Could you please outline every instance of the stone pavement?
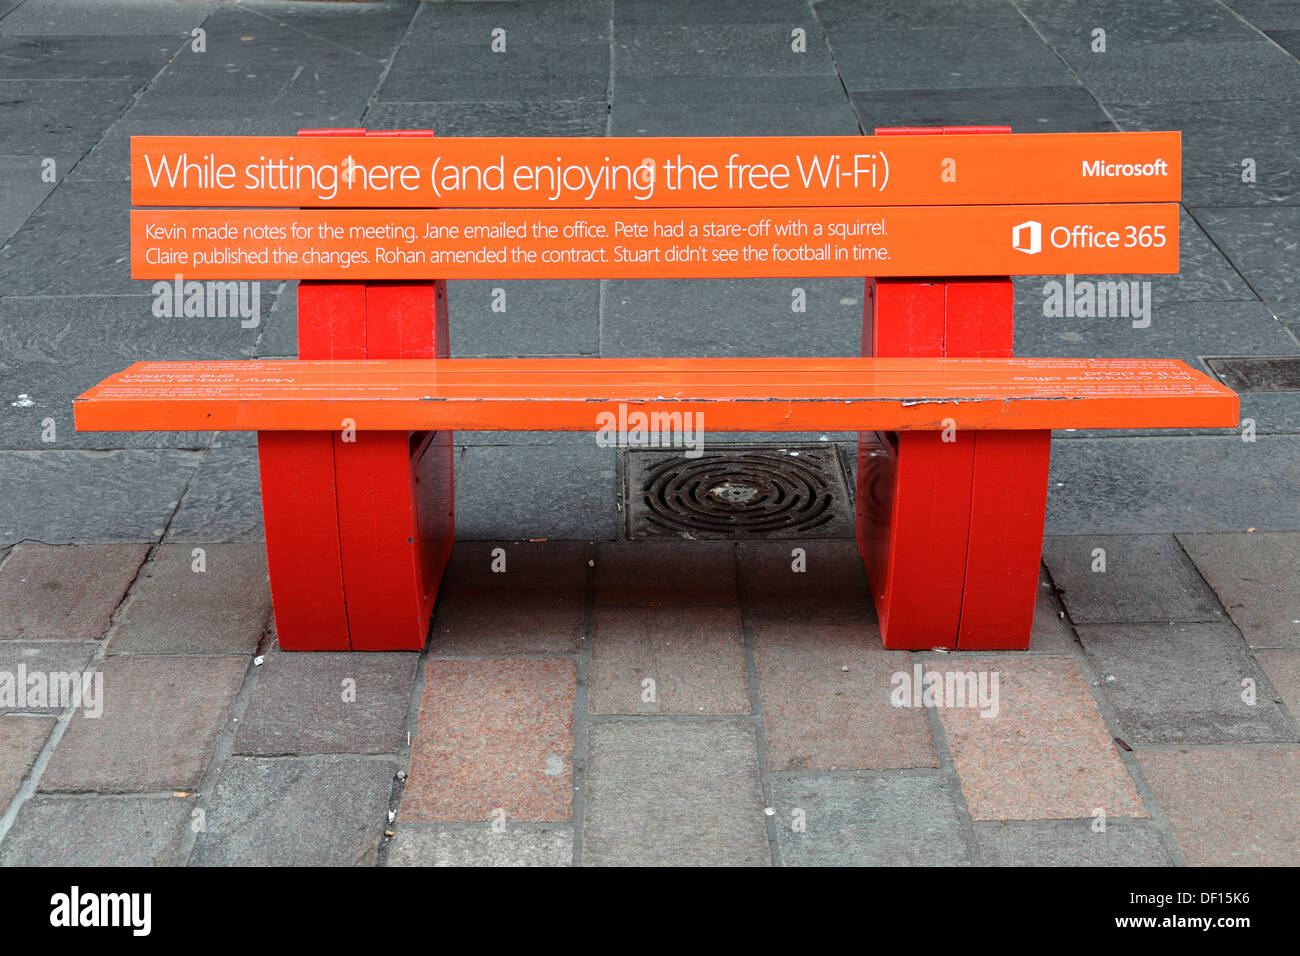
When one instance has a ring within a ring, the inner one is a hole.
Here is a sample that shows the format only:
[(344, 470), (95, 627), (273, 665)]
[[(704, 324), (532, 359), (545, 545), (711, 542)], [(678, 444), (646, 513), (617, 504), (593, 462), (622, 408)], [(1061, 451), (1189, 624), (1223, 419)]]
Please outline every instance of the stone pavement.
[[(622, 456), (579, 435), (458, 435), (458, 543), (424, 654), (286, 654), (273, 644), (252, 435), (75, 433), (71, 397), (134, 360), (294, 355), (294, 285), (262, 286), (258, 321), (155, 318), (150, 283), (130, 280), (127, 264), (128, 137), (148, 133), (286, 134), (307, 126), (431, 127), (446, 135), (855, 134), (879, 125), (1009, 123), (1018, 131), (1181, 129), (1185, 138), (1181, 274), (1149, 280), (1150, 318), (1049, 316), (1044, 277), (1017, 280), (1017, 354), (1088, 356), (1299, 356), (1300, 9), (1282, 0), (847, 2), (638, 0), (354, 4), (201, 0), (0, 0), (0, 816), (0, 863), (1030, 864), (1297, 864), (1300, 854), (1300, 392), (1244, 391), (1252, 435), (1230, 430), (1055, 435), (1038, 625), (1029, 653), (944, 654), (883, 651), (852, 540), (627, 541)], [(452, 283), (453, 355), (853, 355), (861, 342), (862, 279)], [(894, 706), (918, 675), (963, 673), (997, 693), (978, 706)], [(98, 672), (80, 708), (5, 687), (5, 676), (82, 673)], [(792, 285), (807, 291), (807, 312), (790, 313)], [(489, 51), (492, 29), (506, 29), (507, 53)], [(853, 434), (803, 437), (852, 448)]]

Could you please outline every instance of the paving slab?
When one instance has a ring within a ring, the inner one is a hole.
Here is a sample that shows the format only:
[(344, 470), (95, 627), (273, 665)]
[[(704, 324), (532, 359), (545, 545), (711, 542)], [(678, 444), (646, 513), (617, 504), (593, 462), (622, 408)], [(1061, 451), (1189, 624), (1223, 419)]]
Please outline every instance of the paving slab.
[[(51, 717), (23, 716), (7, 716), (0, 716), (0, 814), (4, 811), (17, 793), (23, 780), (33, 765), (56, 721)], [(0, 846), (0, 859), (4, 849)]]
[(1126, 43), (1108, 47), (1105, 54), (1092, 54), (1084, 42), (1059, 50), (1082, 81), (1101, 102), (1144, 103), (1178, 102), (1203, 103), (1216, 101), (1259, 100), (1293, 102), (1300, 91), (1300, 71), (1295, 71), (1295, 60), (1260, 36), (1253, 40), (1232, 40)]
[(415, 829), (399, 827), (387, 850), (386, 866), (441, 867), (488, 866), (507, 867), (543, 867), (572, 866), (573, 834), (569, 827), (509, 828), (497, 833), (489, 827), (445, 829), (425, 828)]
[(25, 221), (58, 184), (45, 181), (48, 159), (54, 160), (54, 175), (58, 176), (73, 166), (79, 157), (74, 154), (53, 155), (49, 157), (0, 154), (0, 244), (5, 241), (22, 226)]
[(405, 722), (419, 659), (415, 653), (284, 652), (276, 648), (267, 654), (235, 736), (233, 753), (266, 756), (330, 753), (375, 754), (396, 753), (404, 740)]
[(177, 47), (178, 40), (144, 36), (121, 36), (108, 40), (99, 37), (59, 35), (53, 36), (11, 36), (3, 34), (4, 25), (0, 23), (0, 79), (54, 79), (58, 80), (115, 79), (148, 80), (162, 68)]
[(791, 76), (713, 77), (706, 85), (691, 77), (623, 77), (614, 88), (610, 136), (760, 136), (858, 135), (861, 131), (838, 76)]
[(205, 453), (197, 474), (168, 530), (168, 542), (256, 542), (264, 540), (258, 459), (256, 447), (216, 446)]
[(1025, 22), (1012, 3), (1001, 0), (961, 0), (957, 4), (947, 0), (913, 0), (907, 3), (861, 4), (851, 0), (821, 0), (815, 6), (816, 15), (828, 31), (864, 34), (883, 29), (898, 30), (973, 29), (1023, 27)]
[[(533, 98), (586, 99), (602, 96), (607, 86), (610, 66), (609, 39), (592, 35), (582, 28), (564, 36), (512, 26), (505, 18), (488, 26), (423, 28), (421, 17), (394, 57), (392, 66), (385, 78), (381, 97), (383, 101), (513, 100), (526, 90)], [(504, 29), (505, 50), (493, 50), (495, 29)]]
[(1074, 624), (1122, 622), (1223, 621), (1224, 615), (1214, 595), (1172, 535), (1050, 536), (1044, 541), (1044, 558)]
[(567, 37), (574, 33), (589, 38), (608, 38), (613, 5), (612, 0), (553, 0), (541, 6), (531, 0), (495, 0), (490, 3), (420, 3), (418, 16), (413, 21), (407, 42), (416, 42), (444, 31), (499, 27), (510, 28), (540, 36)]
[(1300, 650), (1294, 649), (1285, 650), (1263, 650), (1254, 652), (1253, 656), (1266, 675), (1275, 692), (1280, 696), (1293, 721), (1300, 725)]
[(429, 653), (434, 657), (541, 655), (558, 656), (576, 653), (582, 630), (588, 566), (588, 546), (579, 542), (462, 542), (455, 544), (439, 593)]
[[(1125, 51), (1129, 46), (1140, 43), (1198, 41), (1257, 41), (1260, 34), (1235, 16), (1228, 6), (1212, 0), (1157, 0), (1137, 6), (1118, 0), (1025, 0), (1016, 5), (1050, 43), (1070, 58), (1087, 54), (1098, 56)], [(1106, 54), (1091, 54), (1092, 29), (1101, 27), (1106, 31)]]
[(1267, 36), (1294, 57), (1300, 57), (1300, 30), (1272, 30), (1267, 31)]
[(1300, 863), (1300, 806), (1293, 796), (1300, 790), (1300, 748), (1292, 746), (1239, 749), (1215, 749), (1140, 751), (1136, 754), (1143, 772), (1160, 802), (1188, 863), (1193, 866), (1294, 866)]
[(601, 608), (595, 611), (591, 644), (588, 711), (594, 714), (748, 714), (750, 710), (740, 609), (736, 608), (679, 607)]
[[(1130, 743), (1217, 743), (1295, 740), (1298, 732), (1283, 708), (1274, 702), (1272, 688), (1234, 627), (1218, 624), (1079, 626), (1080, 641), (1100, 680), (1097, 691), (1117, 715), (1117, 731)], [(1254, 681), (1255, 703), (1244, 700), (1246, 680)]]
[[(1300, 159), (1291, 147), (1300, 134), (1300, 118), (1266, 100), (1138, 105), (1107, 103), (1107, 109), (1124, 130), (1179, 130), (1182, 137), (1182, 200), (1191, 207), (1293, 204), (1300, 200)], [(1243, 182), (1243, 162), (1247, 158), (1255, 160), (1254, 181)]]
[(567, 821), (572, 813), (573, 714), (577, 677), (572, 661), (552, 659), (470, 661), (429, 661), (418, 727), (412, 747), (411, 771), (402, 799), (400, 816), (408, 822)]
[[(80, 681), (97, 649), (95, 642), (47, 641), (30, 642), (0, 640), (0, 714), (13, 713), (59, 715), (66, 705), (61, 690), (51, 696), (49, 689), (51, 685), (59, 688), (70, 686), (65, 675), (70, 674)], [(35, 688), (44, 694), (45, 705), (33, 700), (30, 693)], [(37, 674), (42, 675), (35, 686), (28, 680)]]
[(148, 544), (53, 546), (27, 542), (17, 545), (0, 573), (0, 638), (33, 641), (96, 641), (106, 633), (112, 616), (136, 576), (148, 551)]
[[(1076, 819), (1090, 817), (1099, 806), (1110, 816), (1146, 817), (1137, 793), (1075, 661), (1055, 658), (987, 659), (983, 662), (962, 658), (961, 672), (987, 672), (990, 690), (993, 671), (998, 673), (998, 711), (995, 717), (982, 717), (979, 707), (940, 707), (938, 711), (972, 820)], [(929, 659), (927, 668), (946, 671), (951, 667), (947, 660)]]
[(1300, 10), (1289, 0), (1233, 0), (1231, 7), (1253, 25), (1261, 29), (1268, 30), (1275, 28), (1300, 28)]
[[(155, 295), (91, 296), (0, 297), (0, 369), (8, 383), (0, 402), (7, 409), (0, 421), (0, 448), (111, 449), (129, 447), (203, 448), (211, 444), (213, 432), (111, 432), (75, 430), (72, 400), (108, 376), (120, 372), (136, 361), (228, 359), (251, 357), (260, 330), (241, 328), (240, 318), (171, 318), (154, 316)], [(259, 303), (264, 315), (269, 314), (273, 298), (259, 293)], [(55, 421), (54, 441), (46, 443), (47, 419)]]
[(595, 552), (595, 604), (600, 605), (662, 605), (711, 606), (734, 605), (738, 602), (735, 563), (735, 545), (731, 542), (686, 542), (636, 541), (632, 542), (600, 543)]
[[(6, 154), (48, 156), (69, 155), (79, 157), (87, 152), (104, 132), (129, 105), (145, 80), (139, 78), (123, 80), (0, 79), (0, 141)], [(76, 232), (70, 229), (65, 239), (69, 244), (76, 241)], [(6, 291), (17, 291), (6, 282)]]
[(24, 803), (0, 849), (0, 866), (115, 867), (169, 866), (182, 863), (179, 852), (196, 803), (193, 798), (84, 795), (66, 796), (36, 795)]
[(523, 281), (464, 281), (448, 283), (449, 338), (453, 357), (513, 357), (595, 355), (599, 348), (600, 284), (592, 281), (527, 280)]
[[(470, 136), (589, 137), (603, 136), (607, 127), (609, 112), (606, 99), (595, 97), (561, 100), (525, 98), (532, 91), (524, 87), (513, 99), (502, 101), (469, 101), (379, 102), (367, 112), (364, 126), (377, 129), (434, 129), (439, 136), (465, 137)], [(552, 285), (564, 284), (557, 280)]]
[(613, 450), (595, 446), (593, 428), (591, 444), (526, 444), (460, 445), (457, 453), (455, 491), (456, 535), (461, 540), (533, 539), (537, 538), (582, 540), (613, 539), (618, 533), (616, 460)]
[(375, 866), (396, 770), (393, 760), (341, 755), (324, 755), (306, 758), (265, 758), (233, 756), (224, 762), (189, 862), (193, 866)]
[[(125, 183), (98, 184), (65, 182), (49, 196), (0, 250), (0, 286), (7, 295), (147, 295), (153, 283), (129, 278), (129, 189)], [(61, 113), (58, 123), (86, 129), (90, 122)], [(68, 146), (50, 143), (45, 154), (69, 150)], [(18, 151), (18, 145), (5, 134), (6, 152)], [(0, 97), (9, 95), (5, 88), (9, 81), (0, 81)], [(98, 82), (90, 85), (100, 88), (113, 84)], [(86, 149), (100, 136), (96, 131)], [(123, 91), (122, 98), (130, 97), (130, 91)], [(86, 103), (95, 102), (89, 93)]]
[(895, 674), (912, 674), (912, 657), (908, 652), (884, 650), (877, 628), (864, 622), (848, 624), (826, 623), (758, 625), (755, 646), (755, 656), (764, 720), (768, 767), (775, 771), (843, 770), (930, 767), (939, 766), (925, 713), (921, 708), (896, 707), (890, 702)]
[[(808, 541), (770, 542), (746, 541), (739, 545), (738, 562), (746, 599), (757, 621), (761, 623), (787, 623), (825, 621), (857, 621), (875, 624), (876, 618), (866, 574), (856, 541)], [(804, 554), (796, 556), (792, 553), (797, 548)]]
[[(1242, 531), (1251, 526), (1267, 531), (1300, 529), (1300, 498), (1295, 495), (1294, 463), (1300, 456), (1300, 435), (1263, 435), (1250, 444), (1237, 437), (1190, 437), (1075, 439), (1053, 443), (1046, 517), (1046, 534), (1056, 535)], [(1224, 476), (1232, 476), (1231, 493), (1225, 493)]]
[(9, 493), (0, 498), (0, 541), (11, 543), (30, 538), (50, 544), (85, 542), (134, 542), (159, 540), (200, 460), (198, 453), (172, 450), (61, 451), (0, 451), (0, 473), (5, 474)]
[[(326, 2), (301, 3), (296, 0), (277, 0), (273, 2), (235, 5), (219, 4), (204, 25), (221, 36), (238, 37), (242, 47), (245, 26), (253, 27), (259, 38), (275, 44), (274, 52), (286, 51), (305, 60), (315, 52), (318, 43), (381, 61), (391, 56), (423, 4), (415, 0), (374, 0), (363, 5), (344, 5)], [(266, 29), (269, 20), (277, 29), (268, 36)]]
[(960, 792), (949, 778), (935, 775), (867, 774), (798, 774), (782, 774), (773, 781), (773, 802), (776, 813), (781, 864), (788, 866), (962, 866), (974, 863), (959, 812)]
[(229, 657), (187, 657), (169, 656), (109, 658), (102, 663), (104, 705), (102, 715), (94, 720), (81, 715), (71, 720), (42, 777), (39, 788), (46, 792), (138, 792), (195, 789), (202, 777), (249, 663), (245, 659)]
[(876, 90), (854, 93), (852, 99), (864, 130), (871, 133), (876, 127), (908, 126), (1009, 125), (1014, 133), (1057, 132), (1107, 132), (1115, 130), (1115, 125), (1087, 89), (1081, 86), (1003, 86), (968, 89), (934, 89)]
[(1300, 227), (1300, 206), (1272, 206), (1268, 208), (1193, 209), (1197, 220), (1256, 291), (1294, 333), (1300, 336), (1300, 276), (1294, 266), (1294, 237)]
[(1028, 25), (1003, 28), (934, 29), (923, 34), (908, 29), (828, 30), (827, 38), (848, 91), (921, 89), (962, 89), (988, 87), (1017, 87), (1078, 86), (1078, 79)]
[[(675, 356), (724, 357), (808, 357), (861, 354), (863, 278), (847, 278), (641, 280), (612, 280), (606, 283), (600, 334), (600, 354), (604, 357)], [(690, 317), (707, 316), (707, 321), (690, 321)], [(792, 311), (797, 302), (805, 309), (801, 312)], [(804, 293), (796, 299), (796, 288)]]
[[(621, 25), (615, 30), (613, 68), (616, 80), (628, 76), (790, 76), (815, 74), (835, 75), (836, 67), (812, 11), (805, 11), (802, 17), (783, 24), (720, 23), (706, 25)], [(803, 50), (795, 51), (793, 29), (803, 29)]]
[(767, 866), (770, 862), (753, 725), (746, 719), (631, 719), (595, 723), (588, 728), (587, 788), (581, 863), (600, 866)]
[(738, 23), (787, 24), (795, 25), (808, 19), (808, 5), (800, 0), (715, 0), (709, 3), (700, 3), (696, 0), (618, 0), (616, 10), (617, 29), (621, 31), (623, 27), (647, 24), (703, 26), (726, 25)]
[(1007, 821), (975, 824), (975, 833), (986, 861), (990, 866), (1039, 867), (1107, 867), (1172, 866), (1173, 862), (1158, 833), (1148, 821), (1107, 818), (1104, 831), (1093, 830), (1097, 817), (1078, 820), (1027, 821)]
[(261, 543), (213, 544), (196, 547), (169, 542), (147, 563), (108, 649), (109, 654), (186, 653), (252, 655), (267, 627), (271, 613), (271, 598), (264, 547)]
[(9, 35), (119, 37), (152, 36), (188, 36), (192, 28), (202, 25), (206, 16), (217, 4), (212, 0), (134, 0), (126, 4), (107, 4), (93, 0), (29, 0), (0, 23), (0, 34)]
[(1300, 580), (1300, 532), (1257, 532), (1232, 534), (1179, 534), (1179, 541), (1222, 602), (1228, 614), (1252, 647), (1300, 647), (1300, 601), (1295, 588), (1285, 585)]

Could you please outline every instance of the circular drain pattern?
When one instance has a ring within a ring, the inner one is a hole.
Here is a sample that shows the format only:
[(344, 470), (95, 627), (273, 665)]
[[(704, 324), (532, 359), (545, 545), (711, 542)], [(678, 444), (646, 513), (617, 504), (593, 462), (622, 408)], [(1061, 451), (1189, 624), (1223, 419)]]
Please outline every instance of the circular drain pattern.
[(757, 535), (779, 531), (803, 531), (817, 528), (835, 518), (831, 488), (822, 471), (826, 465), (804, 451), (803, 458), (773, 451), (691, 459), (673, 458), (657, 465), (647, 473), (643, 489), (647, 523), (672, 531), (725, 533), (736, 536)]

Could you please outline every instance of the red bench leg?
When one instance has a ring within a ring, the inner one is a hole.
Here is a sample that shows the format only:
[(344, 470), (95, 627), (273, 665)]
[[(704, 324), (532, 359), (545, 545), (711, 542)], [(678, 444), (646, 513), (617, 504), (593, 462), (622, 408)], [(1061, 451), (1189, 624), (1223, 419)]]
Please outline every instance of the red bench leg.
[[(418, 650), (424, 645), (434, 601), (454, 536), (452, 433), (347, 433), (341, 416), (338, 431), (330, 433), (261, 433), (259, 440), (268, 559), (280, 646), (294, 650)], [(399, 283), (303, 282), (298, 289), (300, 358), (428, 358), (448, 355), (446, 294), (444, 282)]]
[(325, 432), (260, 432), (257, 438), (268, 564), (278, 643), (286, 650), (350, 650), (350, 639), (341, 565), (332, 433)]

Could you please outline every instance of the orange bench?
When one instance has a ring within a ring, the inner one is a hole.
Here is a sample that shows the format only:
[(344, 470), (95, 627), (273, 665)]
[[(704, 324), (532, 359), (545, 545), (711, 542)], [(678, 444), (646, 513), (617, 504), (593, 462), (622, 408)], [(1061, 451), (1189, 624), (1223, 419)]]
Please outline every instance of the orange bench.
[[(298, 278), (299, 361), (139, 363), (84, 393), (74, 405), (79, 430), (256, 430), (277, 636), (286, 649), (420, 649), (454, 533), (451, 436), (455, 430), (597, 430), (602, 412), (698, 413), (717, 431), (859, 431), (858, 535), (887, 647), (1027, 647), (1037, 589), (1051, 428), (1231, 427), (1239, 418), (1236, 393), (1176, 360), (1012, 359), (1011, 274), (1177, 271), (1178, 134), (912, 135), (901, 138), (634, 140), (432, 140), (428, 134), (384, 138), (352, 129), (314, 138), (137, 138), (133, 143), (133, 199), (138, 206), (198, 206), (132, 212), (132, 266), (136, 278)], [(843, 275), (857, 271), (868, 278), (863, 358), (453, 360), (447, 357), (445, 278)], [(1171, 179), (1098, 181), (1086, 171), (1095, 161), (1173, 173)], [(567, 192), (563, 169), (587, 169)]]

